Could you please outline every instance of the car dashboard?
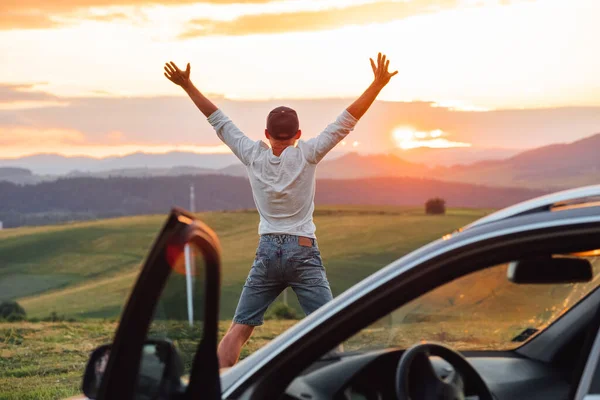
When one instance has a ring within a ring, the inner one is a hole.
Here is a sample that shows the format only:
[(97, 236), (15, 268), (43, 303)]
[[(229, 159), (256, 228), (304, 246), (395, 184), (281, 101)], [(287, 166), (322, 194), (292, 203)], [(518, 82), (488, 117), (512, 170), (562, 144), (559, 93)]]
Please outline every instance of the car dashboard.
[[(321, 360), (295, 379), (288, 387), (284, 398), (288, 400), (377, 400), (396, 399), (395, 387), (396, 369), (403, 352), (402, 350), (384, 350), (364, 354), (348, 355)], [(467, 359), (484, 380), (496, 400), (542, 399), (551, 400), (560, 400), (568, 398), (570, 386), (566, 378), (560, 372), (545, 364), (505, 353), (501, 356), (482, 354), (466, 355)], [(437, 357), (432, 357), (431, 361), (438, 376), (443, 377), (452, 371), (452, 365)], [(465, 395), (468, 400), (478, 399), (477, 393), (472, 392), (469, 382), (465, 382)]]

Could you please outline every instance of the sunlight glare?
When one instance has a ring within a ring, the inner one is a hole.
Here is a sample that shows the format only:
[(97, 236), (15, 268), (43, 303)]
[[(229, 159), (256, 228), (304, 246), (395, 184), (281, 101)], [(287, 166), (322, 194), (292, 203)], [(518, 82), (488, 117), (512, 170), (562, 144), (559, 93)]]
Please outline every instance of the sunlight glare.
[(471, 143), (457, 142), (451, 141), (441, 136), (449, 136), (439, 128), (428, 132), (426, 131), (417, 131), (410, 127), (399, 127), (393, 130), (392, 136), (397, 146), (398, 147), (405, 150), (425, 147), (430, 148), (446, 148), (467, 147), (471, 147)]

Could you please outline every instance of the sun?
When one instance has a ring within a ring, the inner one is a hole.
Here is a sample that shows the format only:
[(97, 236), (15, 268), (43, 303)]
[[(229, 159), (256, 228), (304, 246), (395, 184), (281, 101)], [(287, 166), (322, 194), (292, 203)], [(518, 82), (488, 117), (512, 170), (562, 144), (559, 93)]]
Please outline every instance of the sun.
[(430, 131), (418, 131), (411, 127), (402, 126), (394, 129), (392, 133), (392, 137), (397, 147), (406, 150), (425, 147), (428, 148), (446, 148), (467, 147), (471, 147), (470, 143), (459, 142), (451, 141), (444, 137), (449, 135), (441, 129), (437, 129)]

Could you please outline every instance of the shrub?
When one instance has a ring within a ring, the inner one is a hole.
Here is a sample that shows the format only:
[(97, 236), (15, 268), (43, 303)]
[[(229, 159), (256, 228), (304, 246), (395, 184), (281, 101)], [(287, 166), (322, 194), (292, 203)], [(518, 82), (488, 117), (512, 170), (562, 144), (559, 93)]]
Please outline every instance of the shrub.
[(446, 210), (446, 204), (445, 200), (436, 197), (428, 200), (425, 205), (425, 211), (427, 215), (441, 215), (445, 214)]
[(47, 322), (64, 322), (66, 319), (67, 318), (63, 315), (58, 315), (55, 311), (51, 312), (49, 316), (42, 319), (42, 321)]
[(294, 320), (298, 319), (296, 311), (291, 307), (281, 302), (277, 302), (269, 309), (265, 315), (265, 319), (290, 320)]
[(27, 318), (23, 315), (21, 314), (11, 314), (7, 316), (6, 319), (7, 322), (12, 322), (23, 321)]
[(0, 303), (0, 318), (9, 320), (8, 319), (11, 315), (13, 319), (14, 318), (18, 318), (18, 316), (22, 316), (24, 320), (26, 316), (26, 313), (22, 306), (20, 306), (17, 302), (13, 301), (5, 301)]

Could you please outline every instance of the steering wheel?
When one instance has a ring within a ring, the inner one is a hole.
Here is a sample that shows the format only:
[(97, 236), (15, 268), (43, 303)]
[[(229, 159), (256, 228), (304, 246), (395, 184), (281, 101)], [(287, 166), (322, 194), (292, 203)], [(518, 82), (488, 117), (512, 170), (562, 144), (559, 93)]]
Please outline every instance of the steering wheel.
[[(470, 387), (474, 390), (481, 400), (494, 400), (490, 390), (479, 374), (464, 357), (448, 347), (440, 344), (426, 343), (416, 345), (405, 351), (398, 364), (396, 375), (396, 392), (398, 400), (461, 400), (465, 399), (463, 379), (468, 382)], [(435, 371), (429, 357), (437, 356), (451, 364), (453, 368), (446, 377), (440, 378)]]

